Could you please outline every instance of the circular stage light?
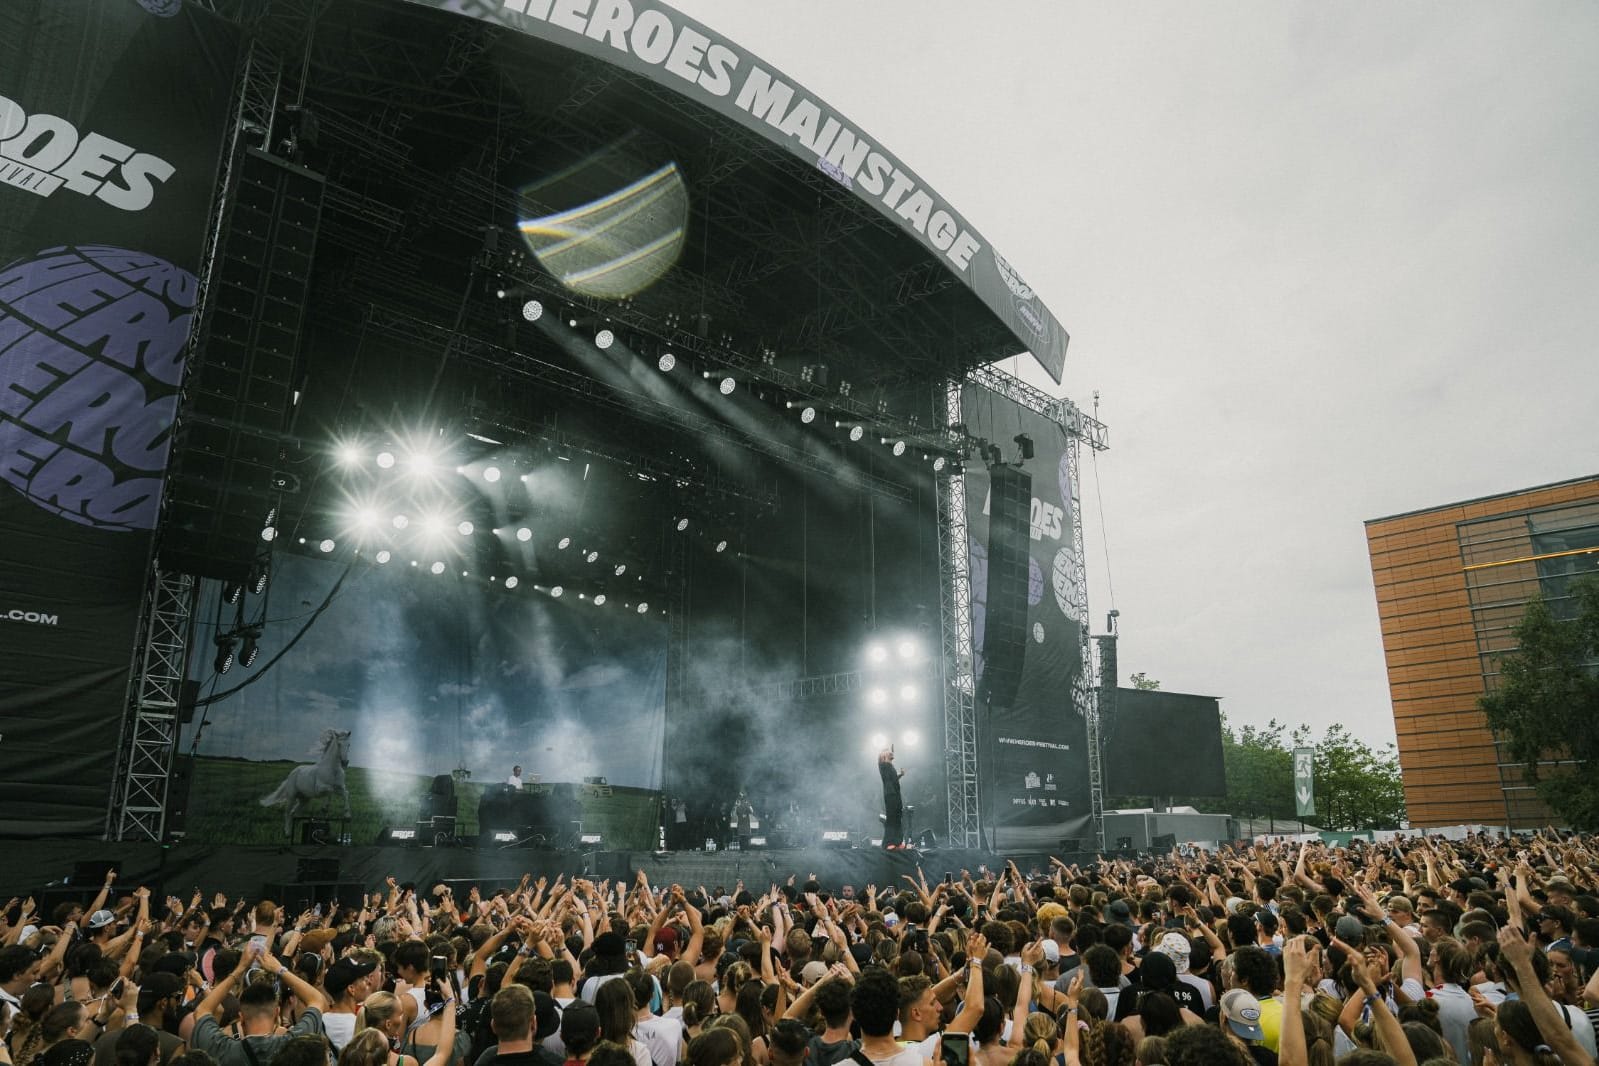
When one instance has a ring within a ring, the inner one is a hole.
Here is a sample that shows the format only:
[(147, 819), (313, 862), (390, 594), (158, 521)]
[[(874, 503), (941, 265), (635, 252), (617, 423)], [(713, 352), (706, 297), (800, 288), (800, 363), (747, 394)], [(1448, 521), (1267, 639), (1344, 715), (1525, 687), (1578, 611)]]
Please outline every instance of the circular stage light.
[(857, 424), (850, 429), (849, 438), (851, 442), (858, 442), (864, 437), (864, 427)]
[(507, 589), (515, 589), (519, 584), (519, 578), (513, 575), (508, 577), (503, 585)]
[(523, 317), (529, 322), (536, 322), (541, 318), (544, 310), (542, 303), (536, 299), (530, 299), (523, 304), (522, 311)]
[(407, 470), (413, 477), (422, 478), (432, 473), (434, 464), (431, 456), (422, 452), (416, 452), (407, 458)]
[(676, 364), (675, 354), (669, 352), (665, 352), (659, 358), (657, 364), (659, 370), (664, 373), (672, 371)]
[(889, 739), (886, 734), (878, 733), (871, 736), (871, 746), (878, 750), (886, 749), (889, 745)]
[(640, 602), (636, 609), (637, 613), (641, 615), (648, 613), (649, 606), (647, 602)]
[(532, 537), (532, 530), (528, 527), (519, 527), (516, 533), (517, 540), (524, 543), (530, 541)]
[(909, 684), (904, 684), (899, 691), (901, 701), (905, 703), (910, 703), (915, 701), (919, 697), (919, 692), (916, 686)]
[(395, 464), (395, 457), (391, 452), (383, 451), (378, 454), (376, 458), (376, 462), (379, 467), (385, 469), (391, 469)]
[(888, 650), (886, 646), (880, 643), (874, 643), (868, 647), (867, 655), (870, 661), (874, 663), (881, 663), (886, 661), (888, 657)]
[(906, 449), (906, 443), (902, 440), (897, 440), (894, 444), (892, 450), (892, 454), (897, 457), (902, 456)]
[(919, 652), (919, 648), (916, 642), (908, 639), (900, 641), (897, 646), (897, 650), (901, 658), (907, 660), (911, 660), (917, 657)]
[(564, 550), (570, 546), (571, 541), (571, 537), (563, 537), (558, 541), (557, 546), (558, 550)]
[(902, 743), (908, 747), (914, 747), (920, 743), (920, 735), (918, 731), (914, 730), (907, 730), (902, 735)]
[(443, 573), (445, 568), (443, 563), (440, 561), (435, 561), (429, 568), (434, 575), (439, 575)]
[(736, 381), (732, 376), (727, 376), (722, 378), (719, 384), (719, 390), (724, 395), (730, 395), (735, 391), (736, 385)]
[(685, 517), (683, 518), (679, 518), (676, 523), (676, 530), (681, 532), (687, 529), (689, 525), (689, 519)]
[(394, 516), (392, 520), (393, 526), (398, 530), (405, 530), (410, 524), (408, 516), (402, 513)]
[(432, 538), (441, 538), (448, 527), (445, 519), (437, 515), (429, 515), (422, 518), (420, 527), (425, 536)]
[(614, 568), (613, 572), (615, 576), (623, 576), (625, 573), (627, 568), (626, 564), (617, 564)]
[(375, 557), (377, 562), (381, 565), (389, 563), (393, 557), (389, 550), (385, 549), (379, 551)]
[(602, 329), (596, 334), (595, 341), (595, 346), (601, 350), (608, 350), (613, 344), (615, 339), (614, 334), (610, 329)]
[(323, 539), (318, 546), (323, 553), (331, 553), (335, 547), (335, 542), (331, 539)]
[(603, 606), (607, 599), (605, 594), (601, 593), (596, 595), (593, 601), (596, 606)]
[(812, 406), (806, 406), (801, 413), (801, 419), (802, 423), (807, 424), (814, 422), (816, 415), (816, 409)]
[(881, 688), (874, 688), (868, 691), (867, 696), (868, 703), (874, 707), (880, 707), (885, 705), (888, 700), (888, 695), (887, 691)]
[(552, 597), (559, 598), (564, 594), (564, 588), (560, 585), (555, 585), (550, 590)]
[(463, 536), (471, 536), (475, 529), (474, 524), (470, 521), (462, 521), (457, 527), (458, 533)]
[(718, 553), (724, 553), (728, 545), (728, 541), (724, 540), (719, 540), (715, 547), (715, 551)]
[(586, 561), (589, 563), (593, 563), (597, 561), (598, 555), (597, 551), (589, 551), (586, 555)]
[(932, 467), (935, 472), (941, 472), (947, 464), (946, 457), (940, 456), (933, 460), (933, 463)]
[(484, 469), (483, 474), (483, 479), (489, 483), (494, 483), (499, 481), (501, 477), (501, 472), (499, 468), (494, 466), (489, 466)]
[(266, 542), (270, 542), (276, 539), (277, 535), (277, 530), (271, 526), (266, 526), (261, 533), (261, 539)]
[(352, 467), (359, 465), (363, 457), (360, 448), (350, 443), (344, 443), (337, 446), (335, 453), (336, 460), (341, 466)]

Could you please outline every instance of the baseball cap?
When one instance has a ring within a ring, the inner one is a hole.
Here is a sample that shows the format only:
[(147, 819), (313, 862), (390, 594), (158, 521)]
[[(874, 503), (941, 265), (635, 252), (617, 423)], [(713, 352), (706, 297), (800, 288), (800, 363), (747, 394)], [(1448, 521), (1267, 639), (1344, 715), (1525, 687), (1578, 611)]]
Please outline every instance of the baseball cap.
[(1191, 944), (1185, 936), (1178, 932), (1172, 931), (1164, 934), (1153, 950), (1171, 959), (1178, 974), (1184, 974), (1190, 971)]
[(1231, 989), (1223, 995), (1220, 1002), (1221, 1015), (1235, 1034), (1248, 1041), (1264, 1041), (1265, 1035), (1260, 1023), (1262, 1006), (1257, 998), (1244, 989)]
[(828, 973), (828, 965), (818, 960), (814, 960), (807, 963), (801, 971), (801, 986), (808, 988), (814, 985)]
[(1339, 918), (1335, 925), (1335, 933), (1339, 939), (1352, 946), (1358, 946), (1364, 941), (1366, 928), (1359, 918), (1352, 915), (1344, 915)]
[(1127, 901), (1121, 899), (1117, 899), (1110, 902), (1107, 909), (1109, 916), (1116, 921), (1129, 922), (1131, 914)]
[(94, 912), (89, 919), (87, 927), (92, 930), (98, 930), (114, 923), (115, 915), (110, 910), (101, 909)]
[(536, 1023), (534, 1036), (537, 1041), (559, 1036), (561, 1020), (561, 1013), (558, 1003), (549, 993), (535, 990), (533, 994)]
[(1060, 958), (1060, 949), (1058, 944), (1052, 939), (1043, 939), (1041, 943), (1045, 961), (1051, 964), (1055, 964), (1059, 962)]
[(655, 937), (654, 946), (656, 953), (671, 953), (677, 950), (679, 937), (676, 928), (669, 926), (664, 926), (658, 930)]
[(328, 995), (336, 999), (342, 996), (354, 982), (372, 973), (376, 968), (376, 963), (347, 956), (336, 961), (329, 969), (324, 978), (324, 988)]

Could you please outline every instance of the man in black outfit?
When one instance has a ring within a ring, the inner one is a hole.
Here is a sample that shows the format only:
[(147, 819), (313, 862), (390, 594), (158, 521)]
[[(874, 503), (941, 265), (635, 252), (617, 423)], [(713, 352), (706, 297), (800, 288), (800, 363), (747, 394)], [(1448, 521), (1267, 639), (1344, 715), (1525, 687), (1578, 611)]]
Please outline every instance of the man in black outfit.
[(879, 754), (878, 761), (884, 796), (885, 822), (883, 844), (886, 849), (900, 849), (903, 841), (903, 811), (899, 778), (904, 774), (893, 765), (894, 753), (891, 746)]

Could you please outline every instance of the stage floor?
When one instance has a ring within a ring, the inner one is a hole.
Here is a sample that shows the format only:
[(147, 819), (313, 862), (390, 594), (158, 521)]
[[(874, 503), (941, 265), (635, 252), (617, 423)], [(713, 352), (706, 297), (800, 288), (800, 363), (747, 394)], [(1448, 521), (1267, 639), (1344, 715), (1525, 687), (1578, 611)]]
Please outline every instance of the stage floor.
[[(143, 883), (157, 893), (187, 896), (196, 889), (258, 899), (267, 885), (292, 906), (299, 898), (323, 898), (379, 889), (387, 876), (428, 887), (441, 881), (492, 888), (514, 885), (524, 872), (553, 879), (557, 874), (603, 879), (632, 878), (641, 867), (653, 883), (732, 890), (740, 879), (757, 895), (793, 874), (802, 881), (814, 874), (829, 891), (851, 884), (858, 892), (871, 883), (882, 889), (903, 886), (902, 876), (921, 868), (930, 882), (968, 869), (976, 877), (980, 865), (995, 869), (1003, 861), (987, 851), (940, 849), (923, 852), (887, 852), (880, 849), (791, 849), (713, 852), (558, 852), (518, 849), (280, 846), (152, 845), (73, 840), (10, 840), (0, 843), (8, 858), (0, 872), (0, 895), (38, 894), (47, 884), (55, 901), (83, 891), (87, 900), (100, 886), (65, 885), (78, 861), (115, 861), (119, 887), (129, 890)], [(300, 882), (301, 864), (309, 859), (337, 863), (337, 876), (319, 875), (312, 884)]]

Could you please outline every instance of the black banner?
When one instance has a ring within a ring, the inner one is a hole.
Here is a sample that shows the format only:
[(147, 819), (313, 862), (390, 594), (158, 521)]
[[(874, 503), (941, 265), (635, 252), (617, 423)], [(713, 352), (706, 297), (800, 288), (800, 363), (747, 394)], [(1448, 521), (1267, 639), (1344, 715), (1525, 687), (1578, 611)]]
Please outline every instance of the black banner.
[[(1117, 688), (1115, 719), (1101, 723), (1106, 793), (1121, 797), (1221, 797), (1227, 795), (1219, 702), (1216, 697), (1160, 691)], [(1159, 738), (1169, 756), (1157, 759), (1150, 758), (1149, 738)]]
[(0, 835), (98, 834), (105, 823), (143, 584), (196, 292), (196, 278), (227, 118), (238, 43), (233, 27), (178, 0), (12, 0), (0, 14), (0, 545)]
[[(1075, 491), (1070, 481), (1066, 434), (1058, 424), (988, 390), (969, 386), (963, 391), (962, 414), (969, 433), (997, 446), (1006, 462), (1019, 460), (1018, 435), (1030, 439), (1034, 456), (1021, 465), (1032, 477), (1029, 541), (1026, 642), (1020, 683), (1011, 705), (978, 706), (982, 821), (994, 829), (994, 847), (1002, 850), (1055, 848), (1062, 837), (1083, 836), (1089, 812), (1085, 724), (1072, 699), (1082, 673), (1080, 591), (1075, 585), (1083, 571), (1076, 555), (1071, 514)], [(984, 466), (974, 461), (966, 469), (966, 497), (971, 579), (974, 654), (979, 681), (984, 667), (981, 655), (986, 622), (987, 555), (991, 478)]]

